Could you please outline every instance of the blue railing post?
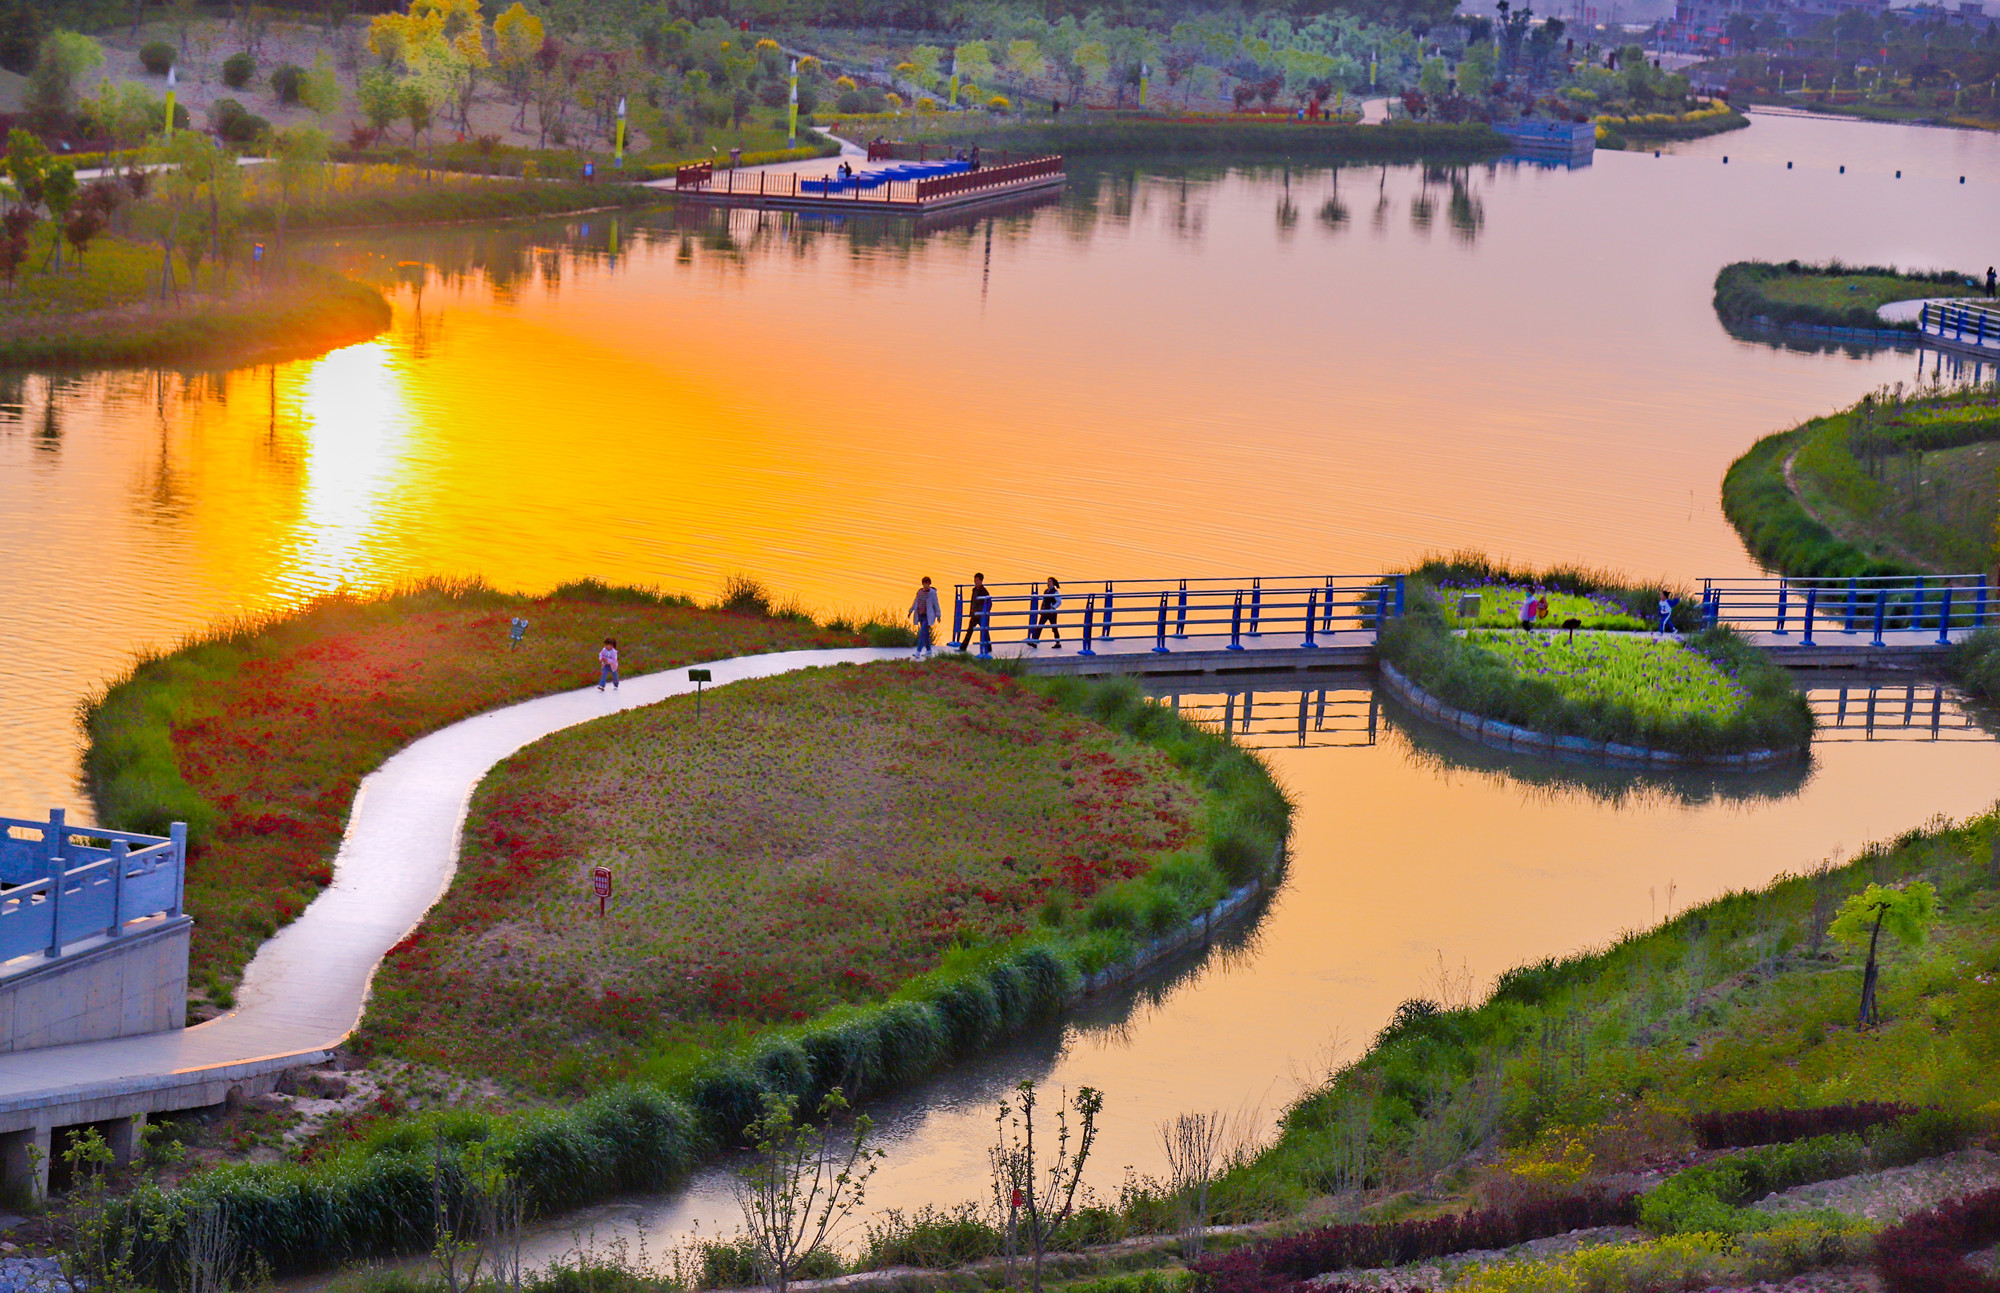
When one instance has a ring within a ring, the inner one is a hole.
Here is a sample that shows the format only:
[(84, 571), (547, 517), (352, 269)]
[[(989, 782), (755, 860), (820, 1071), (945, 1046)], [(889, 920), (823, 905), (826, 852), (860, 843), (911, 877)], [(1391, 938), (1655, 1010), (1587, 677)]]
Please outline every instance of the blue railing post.
[(1855, 631), (1855, 618), (1857, 602), (1857, 580), (1850, 578), (1847, 589), (1844, 632), (1852, 635)]
[(1249, 635), (1254, 636), (1260, 635), (1261, 601), (1261, 579), (1253, 578), (1252, 585), (1249, 624)]
[(1105, 599), (1106, 605), (1105, 614), (1101, 624), (1100, 635), (1102, 640), (1109, 642), (1113, 637), (1114, 586), (1112, 581), (1107, 580), (1105, 586)]
[(1160, 596), (1156, 642), (1152, 652), (1162, 654), (1169, 653), (1169, 649), (1166, 644), (1168, 609), (1168, 593), (1162, 592)]
[(1886, 590), (1878, 588), (1876, 593), (1872, 646), (1884, 646), (1884, 626), (1887, 603)]
[(1804, 612), (1803, 628), (1800, 645), (1806, 647), (1813, 647), (1813, 621), (1816, 609), (1817, 588), (1808, 587), (1806, 594), (1806, 604)]
[(1788, 583), (1780, 580), (1773, 636), (1788, 636), (1785, 624), (1788, 601)]
[(1986, 624), (1989, 588), (1986, 578), (1982, 576), (1977, 589), (1973, 626), (1974, 630), (1983, 629)]
[(954, 591), (953, 627), (950, 641), (955, 644), (962, 640), (962, 625), (964, 606), (964, 593), (962, 588)]
[(1936, 641), (1938, 645), (1950, 645), (1949, 633), (1953, 590), (1950, 585), (1946, 585), (1942, 591), (1940, 606), (1938, 635)]
[(1180, 581), (1178, 593), (1177, 625), (1175, 637), (1186, 637), (1186, 630), (1188, 599), (1187, 581), (1184, 579)]
[(112, 892), (111, 917), (104, 934), (109, 937), (119, 937), (122, 933), (122, 926), (125, 920), (123, 888), (127, 869), (130, 846), (126, 840), (112, 841), (110, 861)]
[(1385, 630), (1388, 614), (1390, 589), (1386, 586), (1378, 586), (1376, 601), (1375, 630), (1378, 636)]
[(1395, 616), (1399, 618), (1404, 615), (1406, 608), (1406, 575), (1399, 574), (1394, 577), (1395, 581), (1395, 599), (1394, 610)]
[(1231, 640), (1226, 649), (1233, 651), (1240, 651), (1244, 649), (1241, 643), (1241, 627), (1243, 594), (1239, 591), (1235, 596), (1233, 605), (1231, 625)]
[(1314, 637), (1318, 608), (1316, 591), (1311, 591), (1309, 595), (1305, 618), (1305, 638), (1303, 644), (1304, 649), (1317, 649), (1317, 644)]
[(173, 875), (172, 901), (168, 915), (175, 917), (182, 915), (188, 829), (185, 822), (172, 822), (168, 833), (172, 844), (171, 850)]
[(1095, 596), (1090, 594), (1087, 598), (1083, 632), (1082, 645), (1078, 653), (1081, 656), (1093, 656), (1097, 653), (1092, 649), (1092, 640), (1095, 602)]

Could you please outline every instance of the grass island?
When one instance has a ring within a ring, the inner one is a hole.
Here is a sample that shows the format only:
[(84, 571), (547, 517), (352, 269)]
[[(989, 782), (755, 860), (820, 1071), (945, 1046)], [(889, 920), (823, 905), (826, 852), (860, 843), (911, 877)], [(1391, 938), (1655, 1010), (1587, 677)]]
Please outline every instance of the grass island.
[(1758, 261), (1733, 262), (1718, 272), (1714, 286), (1714, 309), (1724, 324), (1737, 327), (1758, 326), (1830, 328), (1883, 332), (1916, 332), (1915, 322), (1891, 322), (1880, 317), (1880, 307), (1895, 302), (1966, 293), (1975, 280), (1954, 270), (1906, 271), (1884, 266), (1848, 266), (1836, 260), (1813, 265), (1794, 260), (1782, 263)]

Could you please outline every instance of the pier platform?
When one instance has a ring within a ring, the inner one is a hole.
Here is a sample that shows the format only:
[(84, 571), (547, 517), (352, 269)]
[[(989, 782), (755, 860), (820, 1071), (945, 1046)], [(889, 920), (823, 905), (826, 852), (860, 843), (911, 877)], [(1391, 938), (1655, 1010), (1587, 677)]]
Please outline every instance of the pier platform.
[(822, 173), (813, 174), (802, 168), (716, 171), (707, 164), (681, 168), (668, 192), (691, 204), (828, 213), (927, 216), (1059, 192), (1065, 180), (1064, 161), (1058, 154), (1022, 158), (1002, 153), (998, 159), (975, 166), (952, 155), (909, 161), (884, 157), (853, 165), (852, 173), (842, 174), (830, 159)]

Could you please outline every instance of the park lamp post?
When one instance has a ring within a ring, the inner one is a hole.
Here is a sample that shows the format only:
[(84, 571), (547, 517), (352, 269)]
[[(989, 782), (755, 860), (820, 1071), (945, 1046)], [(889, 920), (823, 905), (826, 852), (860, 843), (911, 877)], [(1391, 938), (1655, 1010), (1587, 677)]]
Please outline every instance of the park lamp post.
[(622, 169), (625, 150), (627, 123), (627, 100), (622, 94), (617, 104), (614, 152), (614, 166)]
[(798, 82), (799, 62), (795, 56), (790, 62), (789, 76), (788, 143), (788, 148), (795, 148), (797, 144), (798, 97)]
[(163, 138), (171, 139), (174, 127), (177, 75), (177, 65), (170, 65), (166, 79), (165, 106), (165, 118), (163, 130)]

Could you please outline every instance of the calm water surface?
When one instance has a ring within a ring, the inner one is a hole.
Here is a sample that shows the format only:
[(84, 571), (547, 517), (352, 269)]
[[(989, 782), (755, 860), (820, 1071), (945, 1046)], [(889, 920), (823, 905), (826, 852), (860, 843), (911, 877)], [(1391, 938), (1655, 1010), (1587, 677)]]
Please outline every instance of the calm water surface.
[[(1751, 130), (1661, 156), (1602, 154), (1591, 169), (1106, 170), (1078, 173), (1060, 205), (927, 232), (742, 213), (340, 239), (318, 254), (396, 285), (397, 323), (385, 338), (309, 361), (217, 374), (126, 372), (0, 376), (0, 806), (81, 805), (72, 709), (139, 650), (229, 614), (278, 607), (318, 590), (456, 573), (535, 590), (584, 574), (708, 595), (728, 571), (750, 571), (820, 612), (901, 605), (915, 576), (1027, 578), (1375, 570), (1461, 544), (1532, 562), (1578, 559), (1679, 579), (1751, 569), (1715, 502), (1722, 469), (1754, 438), (1933, 367), (1915, 352), (1805, 354), (1730, 338), (1708, 306), (1713, 273), (1729, 259), (1803, 257), (1980, 269), (2000, 258), (2000, 138), (1763, 116)], [(1113, 1003), (886, 1107), (892, 1154), (875, 1196), (886, 1207), (978, 1194), (994, 1094), (1024, 1074), (1103, 1087), (1109, 1097), (1101, 1187), (1128, 1165), (1156, 1171), (1153, 1124), (1185, 1108), (1261, 1108), (1261, 1126), (1338, 1042), (1350, 1054), (1445, 961), (1484, 980), (1511, 963), (1592, 944), (1690, 903), (1992, 800), (2000, 757), (1992, 740), (1829, 741), (1792, 776), (1667, 786), (1496, 758), (1388, 723), (1372, 744), (1273, 753), (1302, 807), (1289, 880), (1249, 935), (1147, 992)], [(599, 1214), (662, 1235), (728, 1212), (708, 1177), (684, 1196)]]

